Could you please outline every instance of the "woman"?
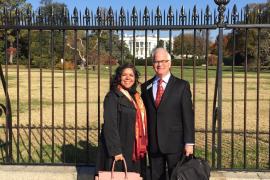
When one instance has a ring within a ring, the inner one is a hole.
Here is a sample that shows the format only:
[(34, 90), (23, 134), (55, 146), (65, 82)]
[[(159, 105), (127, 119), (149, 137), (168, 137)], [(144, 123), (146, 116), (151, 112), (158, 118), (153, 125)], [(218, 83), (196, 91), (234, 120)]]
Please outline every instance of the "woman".
[(123, 64), (117, 68), (111, 83), (110, 90), (106, 96), (104, 102), (104, 123), (102, 135), (102, 143), (105, 154), (104, 170), (111, 170), (112, 163), (114, 159), (117, 161), (115, 169), (119, 171), (123, 170), (122, 162), (118, 161), (125, 159), (127, 164), (127, 168), (129, 172), (139, 172), (143, 177), (145, 172), (145, 157), (147, 149), (147, 134), (146, 113), (144, 105), (139, 93), (135, 90), (138, 84), (139, 74), (138, 72), (132, 64)]

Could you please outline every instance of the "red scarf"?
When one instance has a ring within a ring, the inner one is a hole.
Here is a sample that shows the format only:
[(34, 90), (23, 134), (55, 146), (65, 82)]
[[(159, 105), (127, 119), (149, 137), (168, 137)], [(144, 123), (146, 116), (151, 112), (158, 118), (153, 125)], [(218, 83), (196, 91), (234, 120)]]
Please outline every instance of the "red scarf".
[(147, 131), (147, 123), (145, 106), (144, 105), (140, 95), (137, 91), (135, 94), (135, 102), (134, 99), (130, 96), (129, 92), (124, 89), (120, 86), (118, 86), (118, 89), (132, 102), (136, 109), (136, 113), (135, 130), (135, 138), (134, 145), (133, 149), (132, 160), (136, 161), (141, 159), (142, 158), (146, 155), (148, 142)]

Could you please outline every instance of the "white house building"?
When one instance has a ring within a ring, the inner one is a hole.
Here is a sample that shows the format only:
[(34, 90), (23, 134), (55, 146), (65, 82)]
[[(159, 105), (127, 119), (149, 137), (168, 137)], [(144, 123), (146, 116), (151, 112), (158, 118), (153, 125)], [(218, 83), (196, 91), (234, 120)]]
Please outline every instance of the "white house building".
[[(136, 37), (135, 35), (135, 57), (139, 59), (141, 59), (145, 58), (145, 36), (141, 35), (137, 35)], [(150, 57), (153, 49), (156, 48), (157, 44), (157, 36), (155, 35), (151, 35), (153, 36), (147, 36), (147, 57)], [(123, 39), (125, 43), (126, 43), (131, 54), (133, 55), (133, 35), (129, 35), (125, 34)], [(165, 49), (166, 47), (166, 45), (169, 44), (169, 39), (168, 37), (164, 38), (165, 37), (160, 37), (159, 40), (164, 42), (163, 45)], [(172, 48), (173, 46), (173, 38), (171, 39), (172, 43)]]

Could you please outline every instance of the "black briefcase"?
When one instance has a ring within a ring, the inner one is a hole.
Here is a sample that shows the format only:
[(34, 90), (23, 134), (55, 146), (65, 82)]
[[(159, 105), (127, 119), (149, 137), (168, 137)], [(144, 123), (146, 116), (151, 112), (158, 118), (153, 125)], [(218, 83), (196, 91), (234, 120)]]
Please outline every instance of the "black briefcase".
[(189, 156), (183, 156), (182, 158), (177, 164), (173, 171), (171, 176), (171, 180), (209, 180), (210, 176), (210, 167), (208, 163), (204, 160), (200, 158), (197, 158), (193, 155)]

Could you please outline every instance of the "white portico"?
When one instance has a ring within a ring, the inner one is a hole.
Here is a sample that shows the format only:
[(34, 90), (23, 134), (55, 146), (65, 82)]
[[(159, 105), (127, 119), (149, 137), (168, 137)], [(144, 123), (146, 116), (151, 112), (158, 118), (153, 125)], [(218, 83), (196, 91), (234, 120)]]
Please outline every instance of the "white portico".
[[(135, 57), (139, 59), (141, 59), (145, 58), (145, 36), (143, 35), (139, 35), (135, 36)], [(156, 48), (157, 44), (157, 36), (155, 35), (150, 35), (152, 36), (147, 36), (147, 57), (150, 57), (153, 49)], [(131, 55), (133, 55), (133, 35), (124, 35), (123, 41), (127, 44), (128, 48), (130, 51)], [(160, 37), (159, 40), (161, 46), (162, 44), (165, 49), (169, 44), (169, 38), (167, 37)], [(172, 48), (173, 46), (173, 37), (172, 39)]]

